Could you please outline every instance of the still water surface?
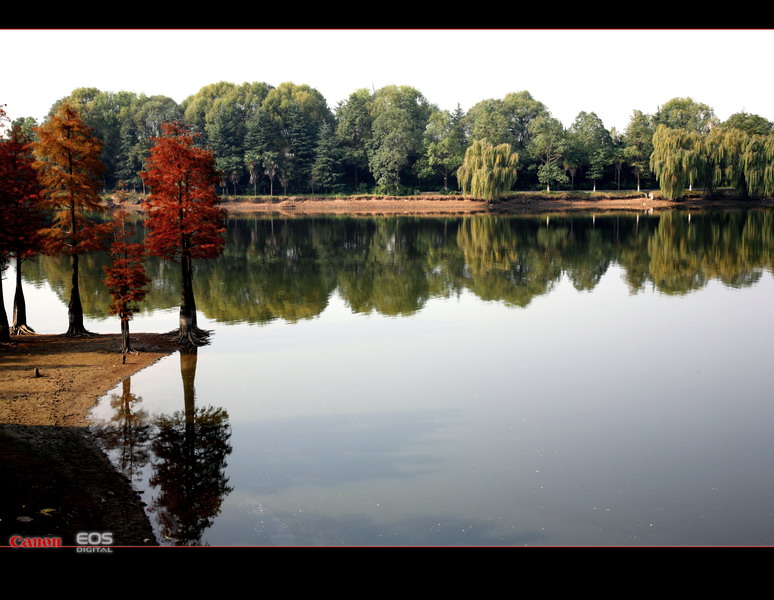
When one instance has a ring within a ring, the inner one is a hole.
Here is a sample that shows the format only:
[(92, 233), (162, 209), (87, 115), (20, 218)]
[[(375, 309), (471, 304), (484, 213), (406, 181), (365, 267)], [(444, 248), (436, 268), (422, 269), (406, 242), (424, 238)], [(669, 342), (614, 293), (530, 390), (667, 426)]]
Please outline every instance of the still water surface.
[[(119, 385), (94, 408), (94, 427), (116, 464), (140, 489), (162, 544), (258, 545), (771, 545), (774, 541), (774, 410), (771, 341), (774, 337), (774, 214), (766, 211), (696, 213), (444, 218), (231, 218), (226, 252), (219, 260), (199, 265), (195, 282), (201, 325), (214, 331), (211, 344), (192, 355), (174, 354)], [(154, 290), (131, 329), (165, 331), (175, 327), (179, 287), (173, 267), (150, 261)], [(57, 299), (60, 318), (50, 326), (36, 322), (35, 298), (66, 294), (67, 264), (43, 258), (29, 269), (29, 318), (39, 331), (57, 332), (66, 321), (66, 307)], [(117, 333), (117, 321), (101, 318), (107, 299), (95, 279), (87, 327)]]

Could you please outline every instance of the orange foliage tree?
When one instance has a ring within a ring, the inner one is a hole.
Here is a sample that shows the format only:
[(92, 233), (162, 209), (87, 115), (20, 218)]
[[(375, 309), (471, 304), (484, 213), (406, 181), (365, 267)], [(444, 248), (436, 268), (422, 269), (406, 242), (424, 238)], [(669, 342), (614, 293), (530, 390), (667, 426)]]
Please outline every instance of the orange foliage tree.
[(182, 123), (167, 123), (162, 126), (162, 136), (155, 139), (147, 164), (148, 169), (140, 174), (150, 189), (150, 197), (143, 204), (147, 214), (146, 225), (149, 231), (146, 242), (149, 253), (167, 260), (180, 262), (182, 285), (178, 328), (175, 341), (183, 346), (196, 347), (207, 343), (209, 332), (197, 327), (196, 308), (193, 287), (193, 260), (216, 258), (224, 249), (225, 213), (221, 207), (214, 188), (219, 181), (212, 151), (195, 146), (195, 136)]
[(10, 329), (12, 334), (26, 334), (35, 332), (27, 323), (26, 305), (22, 285), (22, 261), (31, 257), (40, 250), (41, 238), (38, 231), (45, 225), (41, 209), (42, 191), (35, 171), (32, 166), (33, 160), (30, 149), (30, 143), (18, 125), (13, 125), (7, 139), (0, 141), (0, 213), (2, 220), (0, 235), (4, 239), (0, 243), (8, 252), (14, 255), (16, 264), (16, 285), (14, 301), (13, 323)]
[(146, 287), (149, 281), (144, 268), (145, 249), (144, 244), (130, 241), (134, 231), (128, 222), (126, 210), (116, 210), (111, 223), (112, 241), (110, 246), (111, 264), (104, 267), (106, 276), (104, 282), (113, 299), (108, 314), (120, 316), (122, 342), (121, 353), (126, 354), (132, 352), (129, 334), (129, 322), (138, 308), (137, 304), (143, 300), (147, 292)]
[(103, 143), (93, 135), (93, 130), (85, 125), (75, 110), (64, 102), (59, 108), (37, 131), (39, 139), (33, 145), (33, 151), (37, 160), (33, 163), (45, 193), (45, 203), (55, 211), (51, 226), (42, 230), (44, 238), (44, 252), (51, 254), (63, 253), (72, 257), (72, 284), (70, 301), (68, 307), (69, 326), (65, 335), (70, 336), (92, 335), (85, 328), (78, 280), (79, 272), (79, 255), (102, 247), (102, 240), (110, 224), (100, 223), (99, 216), (107, 210), (99, 195), (104, 167), (99, 158)]

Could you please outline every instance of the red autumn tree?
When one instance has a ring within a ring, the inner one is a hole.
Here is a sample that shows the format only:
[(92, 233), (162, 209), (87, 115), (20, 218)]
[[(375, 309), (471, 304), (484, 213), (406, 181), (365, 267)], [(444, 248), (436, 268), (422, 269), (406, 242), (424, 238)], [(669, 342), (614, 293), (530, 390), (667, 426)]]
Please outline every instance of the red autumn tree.
[(93, 135), (92, 129), (86, 126), (72, 107), (65, 103), (37, 130), (39, 140), (32, 145), (36, 160), (33, 164), (45, 193), (45, 203), (56, 212), (51, 226), (42, 230), (44, 238), (44, 252), (51, 254), (63, 253), (72, 257), (72, 279), (71, 296), (68, 308), (69, 326), (65, 336), (93, 335), (85, 329), (79, 286), (79, 255), (102, 247), (102, 239), (107, 232), (108, 224), (100, 223), (98, 216), (107, 210), (99, 195), (104, 167), (100, 159), (102, 142)]
[(35, 332), (27, 323), (26, 305), (22, 285), (22, 261), (29, 258), (41, 250), (41, 237), (38, 231), (45, 225), (41, 209), (42, 193), (36, 173), (32, 166), (33, 161), (29, 140), (18, 125), (13, 125), (7, 140), (0, 141), (0, 215), (2, 215), (2, 227), (0, 227), (1, 245), (16, 258), (16, 286), (14, 300), (13, 322), (10, 329), (13, 334), (26, 334)]
[(138, 308), (137, 304), (143, 300), (147, 292), (146, 287), (149, 281), (144, 268), (145, 249), (144, 244), (130, 241), (134, 231), (128, 221), (127, 214), (124, 210), (116, 210), (111, 223), (112, 241), (110, 247), (111, 265), (104, 267), (106, 275), (104, 282), (113, 299), (108, 313), (112, 315), (118, 315), (121, 323), (122, 342), (121, 353), (126, 354), (132, 352), (129, 334), (129, 322)]
[(147, 164), (147, 170), (140, 175), (150, 188), (150, 196), (143, 205), (147, 213), (146, 225), (149, 230), (146, 242), (149, 253), (167, 260), (179, 262), (181, 266), (182, 284), (178, 329), (175, 341), (185, 346), (196, 347), (207, 343), (209, 332), (198, 328), (193, 287), (193, 260), (217, 258), (224, 248), (225, 211), (221, 208), (215, 190), (219, 177), (214, 165), (213, 152), (195, 145), (195, 136), (182, 123), (167, 123), (162, 126), (162, 136), (155, 139)]
[[(6, 343), (10, 342), (10, 329), (6, 312), (2, 290), (2, 276), (7, 266), (10, 256), (11, 251), (9, 241), (6, 234), (8, 230), (5, 220), (5, 210), (0, 213), (0, 343)], [(0, 105), (0, 130), (4, 127), (7, 120), (4, 105)], [(0, 201), (5, 201), (4, 181), (0, 179), (0, 194), (2, 194)], [(3, 170), (0, 174), (3, 179), (6, 174)]]

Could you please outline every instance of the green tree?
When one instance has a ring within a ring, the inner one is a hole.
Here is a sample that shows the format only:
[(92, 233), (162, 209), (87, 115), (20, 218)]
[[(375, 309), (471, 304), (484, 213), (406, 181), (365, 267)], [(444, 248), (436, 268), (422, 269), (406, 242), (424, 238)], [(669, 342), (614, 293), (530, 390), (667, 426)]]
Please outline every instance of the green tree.
[(540, 183), (546, 186), (546, 190), (550, 192), (551, 183), (563, 183), (567, 181), (567, 177), (559, 166), (559, 162), (562, 158), (567, 148), (567, 137), (562, 123), (546, 113), (535, 118), (529, 125), (529, 132), (531, 136), (529, 147), (530, 154), (538, 160), (540, 164), (537, 170)]
[(613, 163), (613, 142), (609, 132), (604, 126), (601, 120), (595, 113), (582, 111), (578, 115), (570, 128), (570, 132), (577, 142), (583, 156), (583, 161), (586, 177), (592, 181), (594, 191), (596, 191), (596, 182), (604, 177), (605, 169)]
[[(213, 109), (217, 101), (236, 89), (236, 84), (229, 82), (222, 81), (202, 87), (194, 94), (184, 99), (180, 106), (182, 113), (177, 120), (183, 119), (193, 131), (199, 135), (199, 143), (206, 147), (208, 143), (208, 124), (212, 122)], [(159, 131), (156, 136), (160, 135)]]
[[(270, 179), (270, 194), (273, 195), (273, 184), (278, 168), (279, 153), (276, 149), (279, 132), (278, 123), (267, 114), (263, 109), (259, 109), (250, 118), (247, 123), (244, 160), (250, 175), (250, 180), (254, 187), (255, 194), (259, 173), (265, 173)], [(267, 168), (267, 164), (273, 165), (269, 172)]]
[(328, 192), (340, 189), (343, 175), (343, 152), (338, 142), (338, 138), (330, 124), (324, 123), (321, 128), (320, 135), (315, 153), (315, 158), (312, 167), (312, 180), (314, 188), (322, 188)]
[(354, 183), (354, 189), (358, 190), (360, 174), (368, 172), (368, 144), (372, 134), (372, 120), (371, 109), (372, 97), (370, 92), (366, 89), (359, 89), (351, 94), (347, 100), (339, 104), (336, 110), (336, 131), (344, 151), (344, 160), (352, 174)]
[(449, 176), (454, 174), (461, 165), (464, 157), (465, 149), (465, 139), (462, 124), (463, 113), (459, 105), (453, 113), (436, 109), (430, 117), (424, 139), (424, 153), (417, 165), (420, 176), (427, 177), (437, 174), (443, 178), (443, 187), (446, 192), (449, 188), (448, 183)]
[(718, 121), (713, 110), (708, 105), (696, 102), (689, 97), (684, 98), (674, 98), (659, 107), (654, 117), (655, 126), (664, 125), (673, 129), (683, 129), (705, 135)]
[(516, 152), (523, 153), (528, 147), (532, 135), (528, 126), (538, 117), (549, 113), (544, 104), (534, 99), (528, 91), (521, 91), (514, 93), (509, 93), (502, 99), (508, 130), (512, 138), (511, 144)]
[(381, 193), (401, 193), (401, 172), (412, 164), (421, 155), (423, 137), (431, 111), (431, 106), (419, 91), (409, 86), (387, 86), (378, 90), (374, 95), (372, 106), (372, 135), (368, 145), (369, 167)]
[(744, 112), (740, 112), (732, 115), (724, 122), (719, 125), (723, 130), (737, 129), (748, 134), (759, 135), (770, 135), (774, 130), (774, 123), (758, 115)]
[(36, 141), (36, 130), (39, 125), (37, 121), (34, 117), (20, 117), (13, 120), (11, 124), (11, 129), (17, 128), (21, 136), (25, 139), (32, 141)]
[(649, 170), (650, 157), (653, 151), (653, 136), (655, 128), (652, 117), (635, 109), (623, 136), (624, 146), (624, 156), (626, 160), (633, 168), (637, 181), (637, 191), (640, 191), (642, 178)]
[(311, 183), (311, 170), (314, 157), (314, 151), (322, 124), (326, 122), (333, 125), (334, 119), (321, 93), (307, 85), (298, 85), (291, 82), (286, 82), (269, 91), (261, 106), (261, 110), (269, 120), (274, 137), (268, 141), (268, 151), (277, 153), (278, 174), (287, 194), (288, 189), (306, 191)]
[(509, 143), (514, 142), (509, 126), (508, 119), (502, 99), (486, 99), (479, 102), (469, 109), (464, 118), (464, 125), (466, 136), (469, 142), (477, 140), (485, 140), (492, 144)]
[(244, 141), (246, 128), (244, 120), (233, 107), (228, 107), (221, 104), (216, 110), (212, 123), (208, 126), (209, 145), (214, 154), (216, 167), (222, 177), (221, 185), (227, 188), (226, 182), (231, 181), (233, 193), (237, 195), (237, 186), (244, 169)]

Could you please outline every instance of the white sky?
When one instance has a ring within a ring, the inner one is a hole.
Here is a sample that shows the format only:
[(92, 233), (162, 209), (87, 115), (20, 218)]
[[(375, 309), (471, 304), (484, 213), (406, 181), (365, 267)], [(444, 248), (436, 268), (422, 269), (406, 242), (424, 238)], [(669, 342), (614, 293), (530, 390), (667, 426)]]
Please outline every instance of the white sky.
[(414, 86), (431, 102), (444, 109), (454, 110), (458, 102), (465, 111), (481, 100), (526, 89), (568, 127), (580, 111), (596, 112), (606, 126), (624, 130), (635, 108), (650, 114), (672, 97), (688, 97), (711, 106), (720, 120), (742, 110), (774, 120), (774, 79), (769, 75), (774, 56), (774, 30), (0, 30), (0, 50), (4, 58), (0, 86), (0, 104), (5, 104), (8, 117), (32, 116), (41, 120), (53, 103), (78, 87), (96, 87), (102, 90), (168, 95), (179, 103), (205, 85), (225, 80), (235, 83), (263, 81), (275, 86), (285, 81), (310, 85), (321, 92), (332, 109), (356, 90), (393, 84)]

